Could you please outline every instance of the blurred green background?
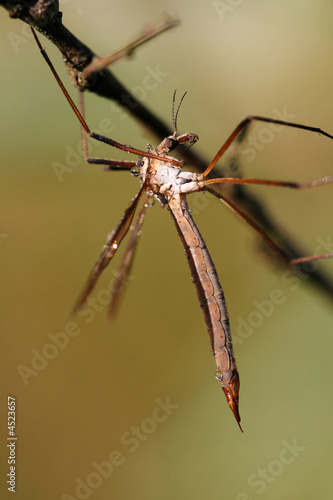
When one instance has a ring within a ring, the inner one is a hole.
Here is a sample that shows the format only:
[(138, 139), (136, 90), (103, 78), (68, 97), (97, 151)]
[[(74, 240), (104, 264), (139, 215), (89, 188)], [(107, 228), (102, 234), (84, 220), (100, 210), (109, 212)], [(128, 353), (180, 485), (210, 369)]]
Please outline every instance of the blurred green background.
[[(95, 292), (100, 309), (93, 315), (69, 318), (70, 310), (110, 231), (117, 223), (138, 187), (138, 180), (126, 173), (104, 173), (102, 167), (87, 165), (81, 160), (59, 181), (54, 170), (54, 161), (65, 165), (68, 148), (78, 149), (80, 129), (23, 23), (9, 19), (6, 11), (1, 10), (0, 50), (1, 54), (1, 182), (0, 254), (1, 264), (1, 498), (8, 498), (4, 476), (8, 472), (6, 440), (6, 396), (14, 394), (17, 404), (17, 498), (26, 500), (69, 498), (116, 499), (276, 499), (332, 499), (333, 491), (331, 476), (333, 437), (331, 421), (333, 406), (332, 374), (333, 330), (332, 302), (304, 280), (287, 281), (285, 271), (268, 262), (251, 230), (214, 200), (194, 213), (215, 261), (227, 297), (241, 382), (240, 405), (244, 434), (240, 433), (214, 375), (215, 364), (183, 251), (170, 215), (155, 204), (146, 218), (132, 277), (116, 321), (111, 324), (100, 302), (121, 257), (122, 250), (104, 274)], [(81, 2), (74, 0), (62, 3), (64, 24), (101, 56), (119, 49), (139, 34), (145, 23), (158, 19), (165, 10), (178, 15), (182, 25), (143, 47), (132, 60), (118, 63), (112, 70), (129, 89), (141, 88), (144, 103), (170, 124), (172, 91), (188, 92), (179, 116), (179, 132), (197, 132), (201, 141), (194, 147), (211, 159), (229, 133), (248, 114), (271, 116), (285, 108), (295, 121), (333, 131), (332, 98), (333, 59), (332, 2), (328, 1), (168, 1)], [(244, 173), (249, 176), (285, 180), (307, 180), (333, 174), (333, 143), (321, 136), (300, 131), (286, 130), (275, 134), (251, 163), (244, 157)], [(318, 238), (332, 239), (332, 186), (326, 186), (305, 193), (256, 187), (271, 213), (311, 255), (318, 246)], [(112, 138), (139, 148), (157, 141), (137, 123), (104, 100), (91, 95), (87, 96), (87, 120), (92, 130), (98, 129), (103, 118), (112, 120)], [(46, 366), (23, 380), (18, 367), (31, 368), (33, 352), (44, 352), (50, 356)], [(62, 350), (49, 347), (51, 336), (74, 327), (77, 333)], [(159, 65), (165, 76), (156, 88), (142, 92), (145, 74)], [(69, 82), (58, 52), (46, 39), (41, 40), (69, 89)], [(268, 317), (259, 316), (258, 305), (265, 303), (277, 289), (284, 302), (271, 308)], [(96, 469), (96, 463), (109, 462), (115, 449), (122, 454), (113, 470), (104, 463), (103, 476)], [(121, 158), (119, 152), (94, 144), (94, 155)], [(175, 405), (169, 415), (158, 409), (157, 400)], [(332, 262), (322, 262), (319, 267), (333, 278)], [(258, 324), (247, 330), (246, 339), (239, 325), (257, 320)], [(252, 135), (260, 134), (264, 127), (255, 127)], [(133, 436), (139, 426), (140, 437)]]

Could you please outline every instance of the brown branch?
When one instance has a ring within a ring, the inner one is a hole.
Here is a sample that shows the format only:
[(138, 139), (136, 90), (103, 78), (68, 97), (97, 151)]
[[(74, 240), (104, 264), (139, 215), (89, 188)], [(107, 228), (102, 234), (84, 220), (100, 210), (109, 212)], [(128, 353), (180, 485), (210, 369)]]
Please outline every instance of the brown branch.
[[(72, 80), (76, 86), (95, 93), (99, 95), (116, 101), (125, 108), (147, 128), (161, 139), (173, 133), (159, 118), (146, 107), (142, 105), (108, 69), (104, 69), (91, 78), (82, 81), (82, 73), (96, 56), (90, 49), (73, 35), (62, 23), (62, 14), (59, 10), (59, 4), (57, 0), (0, 0), (0, 5), (7, 9), (11, 17), (20, 19), (42, 33), (56, 45), (62, 54)], [(267, 234), (287, 251), (291, 257), (295, 258), (305, 255), (303, 251), (293, 242), (285, 232), (273, 219), (268, 210), (259, 199), (238, 185), (230, 191), (232, 198)], [(330, 297), (333, 297), (333, 284), (321, 271), (314, 271), (308, 273), (309, 281), (315, 284)], [(197, 171), (202, 172), (207, 168), (208, 162), (190, 149), (181, 148), (181, 154), (185, 161), (194, 166)], [(239, 161), (235, 157), (234, 162)], [(302, 268), (303, 273), (307, 272)]]

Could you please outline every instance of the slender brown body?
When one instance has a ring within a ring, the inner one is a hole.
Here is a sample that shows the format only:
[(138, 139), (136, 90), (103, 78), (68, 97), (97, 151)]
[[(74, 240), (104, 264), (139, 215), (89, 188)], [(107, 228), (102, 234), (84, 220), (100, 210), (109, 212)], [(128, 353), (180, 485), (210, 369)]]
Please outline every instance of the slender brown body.
[(190, 213), (185, 195), (181, 194), (173, 196), (168, 203), (169, 210), (173, 217), (187, 256), (194, 284), (195, 284), (200, 305), (202, 309), (218, 371), (217, 377), (220, 381), (230, 406), (239, 425), (240, 419), (238, 408), (239, 377), (233, 350), (228, 313), (224, 294), (215, 267), (203, 238)]

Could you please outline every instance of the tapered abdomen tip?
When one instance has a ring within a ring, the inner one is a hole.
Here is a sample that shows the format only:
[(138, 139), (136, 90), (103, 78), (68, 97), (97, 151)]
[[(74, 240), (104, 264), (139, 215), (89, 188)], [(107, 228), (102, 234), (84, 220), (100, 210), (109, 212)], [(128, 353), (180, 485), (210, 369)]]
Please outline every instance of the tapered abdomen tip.
[(223, 390), (225, 394), (228, 404), (232, 411), (238, 424), (241, 431), (243, 432), (243, 430), (240, 423), (241, 419), (239, 412), (238, 403), (238, 395), (236, 398), (229, 389), (223, 387)]
[(228, 382), (221, 380), (223, 390), (225, 394), (228, 404), (232, 411), (234, 415), (240, 429), (242, 433), (243, 431), (240, 423), (241, 419), (239, 412), (239, 392), (240, 386), (239, 375), (237, 369), (234, 369), (231, 373), (230, 378)]

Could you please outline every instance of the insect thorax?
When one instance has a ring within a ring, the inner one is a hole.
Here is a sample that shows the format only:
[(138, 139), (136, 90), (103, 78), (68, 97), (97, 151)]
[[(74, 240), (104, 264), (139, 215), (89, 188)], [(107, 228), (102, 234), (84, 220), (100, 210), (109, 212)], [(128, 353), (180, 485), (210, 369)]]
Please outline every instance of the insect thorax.
[[(141, 182), (148, 181), (147, 190), (152, 192), (150, 193), (155, 196), (162, 205), (166, 204), (168, 201), (174, 194), (182, 192), (184, 188), (183, 185), (195, 180), (196, 174), (192, 172), (183, 171), (182, 169), (164, 161), (159, 160), (158, 157), (156, 159), (146, 158), (141, 159), (139, 163)], [(170, 162), (175, 158), (170, 157)], [(184, 193), (189, 191), (185, 188)], [(150, 152), (154, 153), (156, 151), (152, 150)]]

